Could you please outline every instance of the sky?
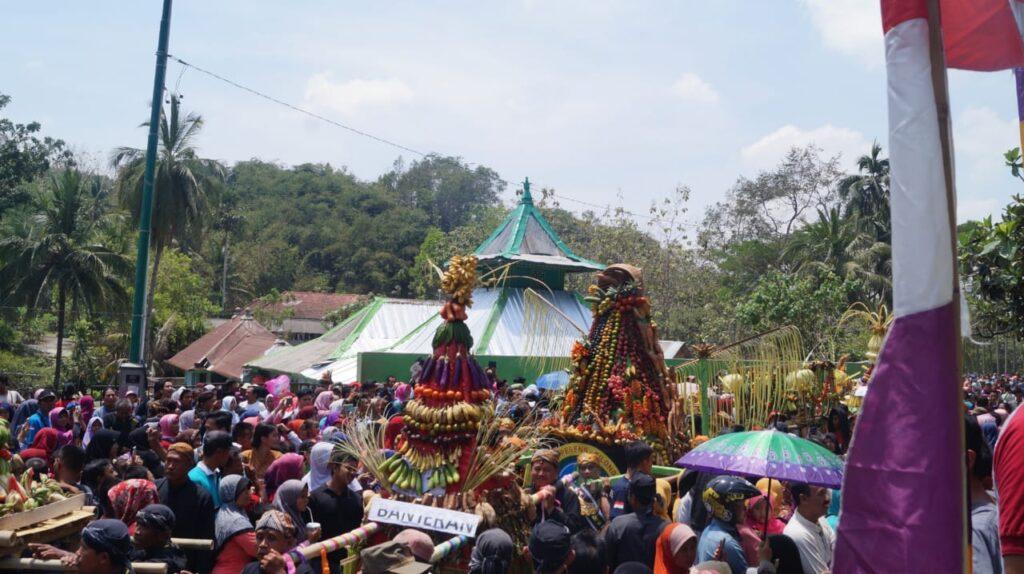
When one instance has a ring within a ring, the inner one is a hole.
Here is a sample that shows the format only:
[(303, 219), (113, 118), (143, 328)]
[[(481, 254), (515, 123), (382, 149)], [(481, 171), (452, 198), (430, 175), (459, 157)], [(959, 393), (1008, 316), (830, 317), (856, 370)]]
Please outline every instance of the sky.
[[(850, 170), (875, 140), (888, 147), (884, 60), (878, 0), (669, 1), (565, 0), (339, 2), (324, 0), (176, 0), (172, 20), (169, 52), (181, 59), (318, 114), (416, 150), (454, 156), (495, 169), (509, 184), (506, 203), (523, 178), (557, 191), (562, 206), (577, 211), (586, 207), (569, 199), (602, 205), (620, 205), (639, 214), (683, 184), (691, 189), (690, 218), (697, 223), (705, 207), (723, 198), (736, 179), (774, 166), (792, 145), (816, 144)], [(0, 25), (0, 91), (14, 98), (4, 113), (16, 121), (41, 121), (45, 133), (66, 140), (94, 166), (102, 167), (114, 146), (144, 147), (154, 63), (161, 4), (158, 0), (106, 0), (99, 2), (35, 1), (6, 5)], [(412, 161), (416, 156), (303, 115), (171, 62), (166, 87), (182, 94), (184, 107), (201, 113), (206, 124), (199, 142), (200, 154), (228, 162), (257, 158), (289, 165), (324, 161), (369, 181), (391, 168), (398, 156)], [(1020, 186), (1003, 165), (1002, 152), (1019, 144), (1012, 73), (950, 72), (960, 221), (1000, 212)]]

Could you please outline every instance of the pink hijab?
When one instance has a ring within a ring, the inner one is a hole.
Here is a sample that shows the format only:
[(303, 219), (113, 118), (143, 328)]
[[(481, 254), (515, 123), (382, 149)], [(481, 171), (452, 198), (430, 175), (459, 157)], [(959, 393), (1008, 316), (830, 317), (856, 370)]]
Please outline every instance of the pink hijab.
[(264, 477), (266, 490), (272, 500), (279, 486), (289, 480), (301, 480), (304, 473), (303, 467), (304, 463), (304, 456), (294, 453), (288, 453), (281, 456), (270, 465), (266, 472)]
[(178, 425), (179, 419), (179, 415), (175, 414), (166, 414), (159, 419), (159, 428), (161, 432), (161, 439), (173, 442), (178, 433), (173, 428)]
[(405, 383), (401, 383), (396, 386), (394, 394), (396, 399), (404, 403), (408, 400), (412, 390), (412, 388), (409, 384)]
[(330, 391), (323, 391), (319, 393), (314, 401), (313, 405), (317, 410), (317, 417), (324, 417), (330, 410), (330, 406), (334, 399), (334, 394)]
[(749, 499), (745, 502), (747, 508), (746, 519), (746, 525), (756, 532), (763, 539), (765, 527), (764, 521), (755, 519), (752, 512), (751, 512), (755, 505), (764, 499), (770, 517), (768, 521), (768, 535), (782, 534), (785, 526), (785, 523), (773, 514), (769, 497), (763, 494)]
[(94, 398), (90, 395), (83, 395), (79, 400), (79, 404), (81, 411), (81, 420), (84, 422), (91, 420), (95, 409), (94, 404)]

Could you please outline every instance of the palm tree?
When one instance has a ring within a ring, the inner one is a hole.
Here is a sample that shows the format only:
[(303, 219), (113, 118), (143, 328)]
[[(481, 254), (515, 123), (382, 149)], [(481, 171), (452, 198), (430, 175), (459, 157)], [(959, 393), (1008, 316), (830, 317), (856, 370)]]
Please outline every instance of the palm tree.
[(891, 293), (891, 246), (886, 242), (877, 240), (873, 233), (857, 230), (857, 219), (842, 216), (838, 208), (834, 207), (826, 211), (818, 210), (818, 220), (805, 226), (794, 233), (782, 254), (782, 260), (796, 263), (797, 272), (816, 274), (829, 271), (840, 278), (859, 281), (863, 286), (862, 293), (857, 294), (855, 298), (886, 302)]
[[(215, 183), (223, 180), (225, 171), (218, 161), (198, 158), (194, 143), (203, 125), (202, 117), (192, 112), (182, 117), (179, 96), (172, 94), (170, 98), (170, 115), (162, 112), (159, 130), (159, 148), (155, 172), (151, 235), (153, 255), (146, 306), (146, 317), (150, 317), (162, 253), (172, 242), (200, 236), (207, 218), (207, 202)], [(135, 148), (121, 147), (112, 152), (111, 163), (118, 172), (116, 189), (122, 204), (131, 212), (137, 225), (139, 219), (145, 166), (145, 151)], [(152, 345), (146, 345), (148, 353)], [(149, 127), (147, 122), (140, 127)]]
[(838, 277), (844, 277), (847, 273), (847, 265), (852, 258), (849, 248), (854, 241), (857, 234), (849, 219), (842, 217), (838, 208), (832, 207), (827, 211), (818, 209), (818, 220), (807, 225), (795, 232), (782, 254), (783, 260), (797, 262), (799, 271), (830, 271)]
[(889, 159), (879, 157), (883, 148), (875, 141), (869, 154), (861, 156), (857, 161), (858, 174), (848, 176), (839, 182), (838, 189), (840, 197), (845, 204), (845, 215), (856, 217), (861, 230), (871, 232), (878, 241), (890, 242), (890, 180)]
[(130, 259), (102, 244), (100, 231), (107, 216), (95, 208), (97, 194), (91, 189), (100, 184), (75, 170), (67, 170), (50, 176), (49, 185), (32, 199), (32, 216), (19, 219), (0, 242), (0, 285), (3, 289), (5, 304), (24, 305), (34, 308), (55, 293), (57, 298), (57, 343), (54, 385), (59, 386), (68, 302), (72, 302), (77, 308), (93, 311), (110, 308), (127, 302), (127, 296), (122, 281), (131, 271)]

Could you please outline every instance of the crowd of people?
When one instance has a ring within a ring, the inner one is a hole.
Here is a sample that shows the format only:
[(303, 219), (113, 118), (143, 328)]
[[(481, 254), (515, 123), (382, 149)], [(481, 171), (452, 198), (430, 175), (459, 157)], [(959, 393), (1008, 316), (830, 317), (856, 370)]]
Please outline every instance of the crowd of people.
[[(181, 572), (304, 574), (341, 572), (344, 548), (308, 557), (303, 548), (361, 527), (366, 506), (380, 487), (360, 460), (334, 447), (347, 439), (341, 427), (353, 417), (393, 428), (415, 391), (392, 377), (379, 383), (343, 386), (324, 381), (314, 388), (292, 390), (289, 385), (228, 383), (191, 388), (160, 381), (145, 397), (108, 388), (97, 398), (70, 385), (57, 394), (47, 388), (21, 394), (0, 374), (0, 415), (9, 424), (11, 470), (17, 477), (50, 475), (68, 495), (83, 494), (98, 516), (82, 532), (77, 548), (30, 544), (31, 556), (74, 564), (80, 572), (107, 574), (130, 572), (132, 563), (162, 563), (170, 574)], [(624, 447), (626, 472), (616, 480), (606, 480), (596, 454), (578, 454), (576, 473), (560, 477), (560, 453), (540, 448), (529, 457), (529, 484), (514, 486), (523, 493), (523, 537), (484, 520), (463, 565), (466, 571), (483, 574), (529, 571), (544, 573), (769, 574), (820, 574), (831, 571), (841, 492), (811, 485), (690, 471), (666, 479), (653, 476), (654, 448), (640, 440)], [(1013, 416), (1024, 388), (1018, 375), (965, 377), (965, 463), (968, 472), (974, 572), (1024, 574), (1024, 422)], [(428, 572), (437, 537), (426, 532), (388, 528), (366, 542), (358, 560), (363, 573)], [(496, 383), (502, 416), (523, 419), (546, 411), (548, 398), (533, 385)], [(849, 446), (855, 419), (845, 407), (836, 407), (811, 437), (842, 457)], [(179, 547), (180, 540), (209, 540), (210, 548)], [(780, 430), (795, 431), (780, 420), (772, 421)], [(694, 447), (708, 437), (693, 437)]]

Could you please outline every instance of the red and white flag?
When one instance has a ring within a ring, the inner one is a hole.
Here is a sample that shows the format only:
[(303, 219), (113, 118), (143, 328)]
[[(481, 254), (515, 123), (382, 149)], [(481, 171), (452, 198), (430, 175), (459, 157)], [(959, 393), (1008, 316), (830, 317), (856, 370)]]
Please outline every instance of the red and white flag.
[(976, 70), (995, 70), (1024, 65), (1024, 46), (1008, 0), (932, 0), (932, 6), (940, 4), (942, 49), (932, 50), (930, 33), (940, 18), (929, 19), (929, 0), (882, 0), (889, 106), (894, 321), (882, 349), (853, 436), (844, 477), (841, 513), (833, 565), (834, 574), (962, 572), (967, 567), (962, 409), (957, 358), (959, 341), (954, 284), (955, 249), (951, 229), (955, 219), (952, 184), (945, 171), (953, 168), (942, 135), (950, 133), (939, 112), (946, 99), (945, 66)]

